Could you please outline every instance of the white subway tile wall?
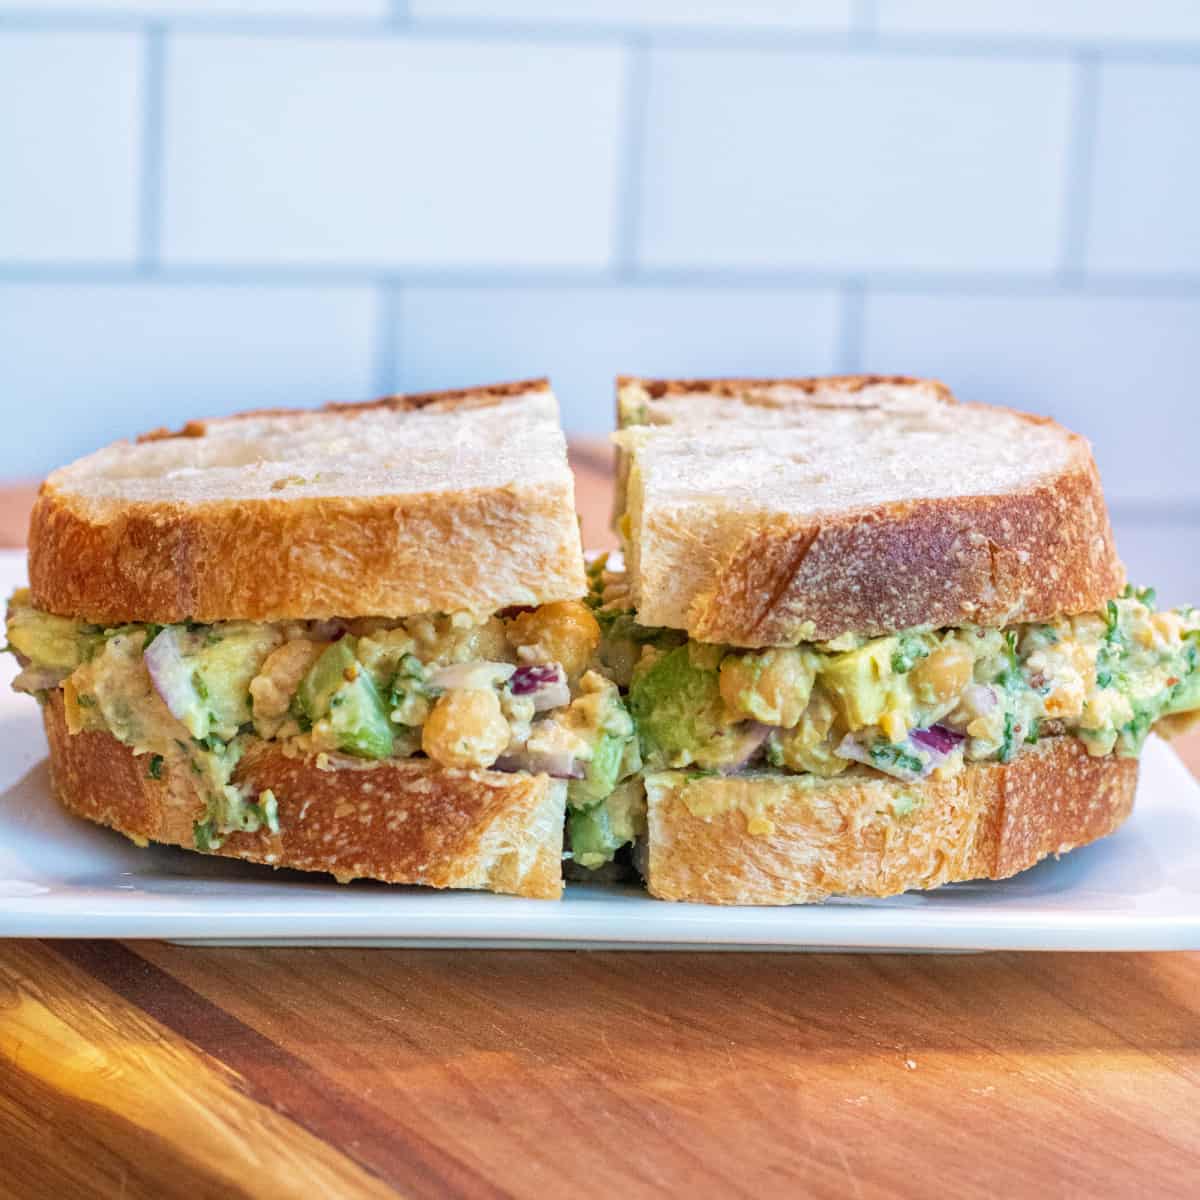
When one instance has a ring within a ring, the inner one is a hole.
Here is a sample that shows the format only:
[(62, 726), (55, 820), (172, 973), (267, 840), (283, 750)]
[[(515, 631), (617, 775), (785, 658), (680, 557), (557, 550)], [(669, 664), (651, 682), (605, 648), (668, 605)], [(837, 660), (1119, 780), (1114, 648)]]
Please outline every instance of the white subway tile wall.
[(373, 390), (373, 334), (379, 321), (378, 298), (369, 287), (329, 287), (185, 285), (158, 282), (85, 284), (0, 282), (0, 369), (3, 373), (6, 460), (0, 477), (20, 477), (48, 469), (117, 439), (158, 427), (180, 425), (190, 417), (225, 414), (254, 407), (313, 404), (334, 398), (359, 398)]
[(0, 263), (131, 262), (137, 254), (141, 195), (141, 147), (144, 100), (144, 55), (140, 38), (130, 34), (33, 33), (16, 31), (0, 33)]
[(624, 57), (622, 49), (402, 38), (227, 37), (178, 35), (167, 46), (164, 254), (167, 263), (461, 267), (607, 267), (612, 256)]
[(1193, 168), (1200, 154), (1200, 65), (1110, 64), (1099, 74), (1099, 106), (1087, 262), (1096, 271), (1175, 275), (1200, 273), (1200, 171)]
[(615, 372), (798, 374), (866, 369), (937, 374), (964, 396), (1054, 413), (1092, 438), (1119, 521), (1200, 597), (1181, 548), (1200, 528), (1195, 354), (1200, 332), (1200, 5), (1193, 0), (812, 0), (161, 0), (0, 0), (0, 395), (5, 421), (0, 477), (32, 476), (107, 439), (210, 412), (547, 373), (555, 377), (569, 431), (598, 434), (609, 427)]
[(978, 61), (943, 57), (687, 49), (652, 53), (641, 183), (638, 262), (649, 267), (678, 267), (842, 270), (1053, 271), (1060, 246), (1072, 68), (1061, 62)]

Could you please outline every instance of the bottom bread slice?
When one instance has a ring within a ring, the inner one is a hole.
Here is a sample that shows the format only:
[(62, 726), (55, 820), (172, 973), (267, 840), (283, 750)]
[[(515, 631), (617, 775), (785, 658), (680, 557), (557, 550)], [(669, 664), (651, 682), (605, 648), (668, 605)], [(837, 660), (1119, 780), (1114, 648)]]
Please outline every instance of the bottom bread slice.
[(698, 776), (675, 770), (647, 776), (647, 834), (636, 855), (650, 893), (660, 899), (726, 904), (771, 905), (817, 902), (833, 895), (879, 897), (971, 879), (1010, 877), (1051, 854), (1060, 854), (1114, 832), (1132, 811), (1138, 767), (1136, 758), (1091, 757), (1078, 740), (1055, 736), (1027, 749), (1008, 764), (969, 764), (953, 777), (910, 784), (858, 770), (832, 779), (764, 773), (739, 777)]
[[(213, 853), (274, 866), (332, 873), (342, 882), (359, 877), (442, 888), (471, 888), (538, 898), (561, 897), (565, 783), (542, 776), (447, 769), (424, 759), (367, 761), (331, 754), (320, 769), (315, 758), (288, 756), (277, 742), (258, 742), (242, 758), (234, 778), (254, 794), (270, 788), (278, 803), (278, 831), (230, 832)], [(107, 732), (68, 732), (60, 696), (55, 692), (43, 709), (54, 795), (67, 809), (140, 842), (152, 841), (196, 849), (193, 826), (205, 816), (205, 802), (190, 774), (163, 763), (159, 780), (149, 777), (146, 756), (138, 756)]]

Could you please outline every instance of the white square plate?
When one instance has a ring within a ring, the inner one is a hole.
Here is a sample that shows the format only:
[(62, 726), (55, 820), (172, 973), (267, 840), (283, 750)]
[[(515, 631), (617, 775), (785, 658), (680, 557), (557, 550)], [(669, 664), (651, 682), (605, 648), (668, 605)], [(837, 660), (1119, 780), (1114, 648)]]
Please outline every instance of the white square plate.
[[(361, 883), (342, 887), (326, 879), (161, 847), (139, 849), (119, 835), (63, 813), (50, 797), (44, 738), (35, 702), (11, 693), (12, 659), (6, 654), (0, 672), (0, 936), (43, 937), (161, 938), (214, 943), (583, 948), (878, 949), (965, 950), (1005, 949), (1112, 950), (1200, 949), (1200, 788), (1166, 745), (1154, 738), (1147, 744), (1135, 813), (1124, 828), (1109, 839), (1000, 883), (962, 884), (882, 901), (836, 901), (820, 906), (769, 909), (709, 907), (655, 902), (634, 887), (573, 886), (562, 903)], [(5, 596), (23, 579), (23, 556), (0, 552), (0, 588)]]

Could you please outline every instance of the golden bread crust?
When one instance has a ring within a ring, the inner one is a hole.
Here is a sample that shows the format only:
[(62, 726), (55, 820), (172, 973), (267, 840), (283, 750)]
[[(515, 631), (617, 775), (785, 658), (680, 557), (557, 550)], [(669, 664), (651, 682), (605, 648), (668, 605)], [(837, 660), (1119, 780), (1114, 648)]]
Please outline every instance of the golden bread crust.
[[(1060, 433), (1065, 462), (1035, 480), (999, 494), (929, 497), (859, 506), (823, 515), (749, 510), (738, 515), (733, 537), (704, 569), (703, 586), (685, 602), (661, 581), (678, 578), (678, 555), (697, 556), (696, 523), (715, 519), (707, 509), (669, 504), (643, 513), (638, 531), (638, 576), (654, 582), (634, 582), (641, 621), (683, 629), (698, 640), (750, 648), (832, 638), (847, 632), (872, 637), (917, 626), (1002, 625), (1100, 609), (1125, 586), (1125, 572), (1115, 547), (1099, 476), (1087, 441), (1046, 418), (994, 406), (958, 402), (942, 383), (901, 377), (839, 376), (829, 378), (678, 380), (618, 379), (618, 394), (652, 401), (666, 397), (717, 396), (738, 411), (764, 404), (779, 408), (806, 407), (817, 392), (836, 407), (838, 395), (853, 396), (874, 388), (917, 390), (936, 410), (961, 414), (963, 420), (1003, 413), (1031, 429), (1039, 427)], [(619, 441), (617, 518), (623, 513), (633, 453)], [(651, 407), (647, 419), (652, 426), (669, 416)]]
[(1007, 878), (1038, 862), (1113, 833), (1132, 811), (1138, 768), (1137, 759), (1090, 756), (1078, 740), (1057, 736), (1025, 750), (1009, 764), (969, 764), (953, 778), (909, 784), (863, 773), (822, 781), (801, 777), (740, 779), (704, 777), (688, 780), (684, 772), (666, 772), (647, 777), (648, 831), (640, 856), (649, 892), (660, 899), (719, 904), (774, 905), (818, 902), (831, 896), (882, 897), (957, 881)]
[[(571, 479), (564, 460), (561, 479), (405, 495), (276, 496), (184, 502), (96, 500), (59, 485), (57, 472), (42, 485), (30, 519), (29, 572), (34, 604), (48, 611), (99, 623), (203, 621), (409, 615), (467, 609), (478, 612), (577, 597), (587, 591)], [(324, 410), (336, 415), (381, 408), (450, 410), (504, 404), (509, 397), (549, 390), (544, 381), (454, 392), (390, 397), (360, 405), (330, 405)], [(192, 421), (178, 433), (154, 432), (147, 440), (204, 437), (211, 426), (265, 414), (248, 413), (214, 422)]]
[[(256, 793), (270, 788), (278, 802), (279, 832), (229, 833), (215, 854), (280, 867), (333, 873), (342, 882), (359, 877), (442, 888), (471, 888), (545, 899), (561, 897), (565, 786), (548, 777), (446, 769), (426, 760), (394, 760), (372, 763), (331, 755), (332, 769), (320, 770), (312, 758), (287, 756), (278, 742), (254, 745), (239, 765), (234, 779)], [(105, 732), (68, 733), (60, 694), (54, 693), (43, 709), (54, 795), (70, 811), (133, 838), (195, 848), (193, 824), (204, 817), (205, 803), (187, 773), (163, 763), (160, 780), (148, 777), (147, 761)]]
[(817, 521), (776, 520), (748, 524), (745, 536), (714, 577), (712, 586), (692, 602), (687, 631), (698, 640), (753, 647), (832, 639), (847, 631), (871, 637), (918, 626), (1004, 625), (1099, 610), (1125, 586), (1125, 572), (1115, 547), (1098, 474), (1089, 454), (1072, 469), (1036, 486), (1005, 495), (937, 499), (891, 504)]

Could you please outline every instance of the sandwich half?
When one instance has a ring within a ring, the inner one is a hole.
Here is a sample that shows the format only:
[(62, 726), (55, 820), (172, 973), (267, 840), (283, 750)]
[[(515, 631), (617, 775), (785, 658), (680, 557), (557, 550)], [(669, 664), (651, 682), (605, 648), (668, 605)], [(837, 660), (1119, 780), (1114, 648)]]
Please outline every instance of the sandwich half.
[(569, 470), (554, 397), (544, 380), (301, 411), (270, 411), (200, 422), (105, 448), (50, 475), (31, 515), (28, 587), (8, 602), (8, 642), (24, 667), (15, 684), (42, 701), (54, 791), (65, 807), (133, 838), (336, 876), (553, 897), (561, 894), (564, 816), (568, 787), (597, 790), (632, 768), (632, 729), (615, 687), (589, 668), (600, 632), (583, 599), (586, 583)]
[(781, 905), (837, 896), (883, 896), (973, 878), (1001, 878), (1116, 830), (1132, 809), (1140, 750), (1149, 731), (1174, 732), (1200, 710), (1200, 611), (1159, 611), (1151, 591), (1128, 588), (1115, 550), (1098, 475), (1087, 442), (1049, 420), (978, 404), (959, 404), (940, 384), (908, 379), (845, 377), (801, 380), (618, 381), (619, 484), (616, 514), (627, 571), (595, 570), (591, 601), (605, 633), (600, 655), (627, 696), (645, 762), (645, 809), (637, 814), (637, 858), (651, 894), (663, 899)]

